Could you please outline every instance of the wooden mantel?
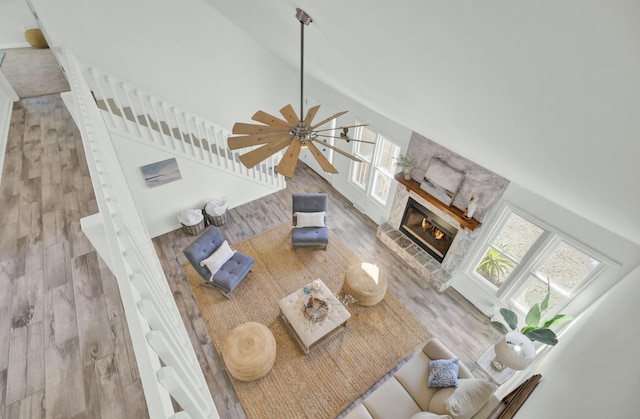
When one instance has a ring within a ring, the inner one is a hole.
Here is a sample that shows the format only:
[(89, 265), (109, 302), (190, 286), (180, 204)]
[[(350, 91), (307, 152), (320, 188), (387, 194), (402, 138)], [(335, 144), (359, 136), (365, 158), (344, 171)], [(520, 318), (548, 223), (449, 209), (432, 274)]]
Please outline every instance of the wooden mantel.
[(420, 188), (420, 183), (413, 179), (407, 180), (404, 177), (404, 172), (400, 172), (395, 175), (395, 179), (400, 183), (406, 187), (407, 191), (412, 191), (439, 209), (452, 216), (462, 227), (472, 231), (482, 224), (474, 218), (468, 219), (463, 216), (463, 211), (456, 207), (446, 205), (431, 195), (427, 192)]

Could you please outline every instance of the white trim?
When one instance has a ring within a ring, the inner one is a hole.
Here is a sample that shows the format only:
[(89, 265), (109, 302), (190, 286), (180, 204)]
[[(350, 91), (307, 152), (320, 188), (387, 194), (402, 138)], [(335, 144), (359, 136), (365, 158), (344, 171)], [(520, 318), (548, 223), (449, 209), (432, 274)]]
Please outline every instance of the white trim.
[(16, 43), (4, 44), (0, 44), (0, 50), (10, 49), (23, 48), (27, 48), (32, 46), (29, 43), (25, 41), (24, 43)]
[[(362, 159), (368, 166), (368, 174), (367, 183), (363, 185), (354, 180), (354, 173), (357, 162), (351, 161), (348, 180), (350, 184), (364, 194), (368, 200), (380, 208), (387, 209), (393, 204), (393, 197), (395, 193), (394, 182), (394, 173), (388, 173), (382, 170), (378, 169), (376, 162), (379, 159), (384, 140), (398, 149), (398, 156), (402, 151), (402, 147), (390, 139), (377, 129), (356, 118), (355, 125), (368, 125), (368, 129), (375, 134), (375, 142), (370, 160), (366, 160), (364, 156), (352, 150), (352, 154)], [(390, 181), (389, 192), (384, 203), (373, 194), (376, 172), (380, 172), (382, 176), (387, 177)], [(363, 127), (358, 127), (354, 137), (361, 140)], [(357, 143), (351, 149), (356, 150), (356, 146), (363, 143)]]
[[(175, 407), (172, 398), (194, 419), (220, 419), (185, 328), (149, 235), (124, 175), (110, 135), (85, 79), (81, 76), (78, 63), (69, 50), (64, 50), (64, 57), (69, 69), (70, 83), (73, 101), (66, 101), (73, 105), (86, 155), (100, 217), (84, 218), (82, 224), (90, 240), (104, 256), (117, 281), (128, 326), (149, 414), (153, 418), (166, 418), (175, 417)], [(152, 329), (168, 339), (167, 345), (154, 347), (150, 342)], [(162, 375), (162, 371), (174, 372), (170, 377)]]
[(3, 73), (0, 71), (0, 89), (2, 101), (0, 104), (0, 179), (1, 181), (7, 145), (13, 107), (13, 103), (18, 101), (19, 97), (6, 79)]

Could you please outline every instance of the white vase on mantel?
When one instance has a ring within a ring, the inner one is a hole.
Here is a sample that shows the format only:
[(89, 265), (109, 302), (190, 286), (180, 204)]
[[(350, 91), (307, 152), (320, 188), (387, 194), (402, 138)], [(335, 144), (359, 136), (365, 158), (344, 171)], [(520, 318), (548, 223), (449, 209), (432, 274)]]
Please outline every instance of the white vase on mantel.
[(408, 170), (410, 171), (405, 171), (404, 174), (404, 179), (407, 180), (411, 180), (412, 178), (412, 170)]
[(477, 207), (476, 197), (472, 196), (463, 214), (463, 216), (467, 219), (472, 219), (474, 214)]

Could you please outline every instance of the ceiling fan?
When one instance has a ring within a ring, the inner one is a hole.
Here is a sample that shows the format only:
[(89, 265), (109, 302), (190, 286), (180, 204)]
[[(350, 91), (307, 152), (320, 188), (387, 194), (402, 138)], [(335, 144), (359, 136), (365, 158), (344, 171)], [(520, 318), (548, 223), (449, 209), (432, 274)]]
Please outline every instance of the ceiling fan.
[[(283, 149), (287, 149), (276, 168), (277, 172), (287, 177), (293, 177), (298, 158), (302, 148), (307, 148), (315, 158), (323, 170), (330, 173), (339, 173), (314, 143), (317, 143), (353, 160), (359, 162), (363, 160), (332, 145), (326, 143), (326, 138), (331, 138), (375, 144), (372, 142), (352, 139), (347, 136), (349, 128), (367, 126), (363, 124), (320, 129), (324, 125), (346, 113), (347, 111), (339, 112), (317, 123), (312, 123), (321, 105), (309, 108), (303, 120), (303, 80), (304, 58), (304, 27), (313, 21), (311, 17), (300, 8), (296, 8), (296, 17), (301, 23), (301, 63), (300, 92), (300, 116), (296, 115), (294, 108), (290, 104), (279, 110), (284, 120), (260, 110), (255, 113), (251, 119), (262, 124), (235, 123), (233, 127), (232, 134), (240, 135), (227, 138), (227, 142), (229, 149), (234, 150), (248, 147), (261, 146), (243, 154), (239, 158), (244, 166), (251, 168)], [(339, 136), (330, 135), (333, 130), (342, 130)]]

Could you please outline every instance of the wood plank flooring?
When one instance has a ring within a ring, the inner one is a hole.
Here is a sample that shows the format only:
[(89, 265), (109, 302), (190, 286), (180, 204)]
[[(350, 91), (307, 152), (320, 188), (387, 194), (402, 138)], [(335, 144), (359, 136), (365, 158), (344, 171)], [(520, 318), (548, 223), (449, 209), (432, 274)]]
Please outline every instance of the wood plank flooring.
[(14, 105), (0, 190), (0, 418), (146, 418), (148, 413), (115, 279), (81, 231), (80, 218), (98, 212), (79, 133), (58, 94), (22, 100)]
[[(146, 418), (148, 414), (115, 278), (97, 254), (80, 229), (80, 219), (97, 211), (79, 134), (58, 94), (19, 101), (14, 108), (0, 192), (0, 418)], [(477, 358), (497, 337), (486, 318), (454, 290), (437, 293), (376, 239), (376, 225), (360, 213), (322, 178), (301, 163), (287, 189), (229, 211), (227, 223), (221, 229), (232, 244), (290, 220), (291, 192), (327, 192), (330, 196), (330, 225), (334, 232), (363, 260), (376, 262), (389, 281), (389, 289), (437, 336), (467, 363)], [(186, 260), (181, 250), (194, 239), (178, 230), (154, 239), (154, 244), (222, 419), (245, 417), (221, 360), (213, 346), (181, 267)]]

